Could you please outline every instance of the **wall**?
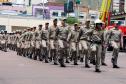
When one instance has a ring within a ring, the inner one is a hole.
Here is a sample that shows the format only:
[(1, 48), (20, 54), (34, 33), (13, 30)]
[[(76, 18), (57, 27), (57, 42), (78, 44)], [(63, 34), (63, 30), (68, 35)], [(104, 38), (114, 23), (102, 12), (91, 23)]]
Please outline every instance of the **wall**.
[(6, 30), (9, 32), (12, 32), (12, 26), (18, 26), (25, 27), (29, 27), (38, 26), (39, 24), (43, 24), (44, 26), (45, 22), (49, 22), (51, 26), (52, 24), (52, 20), (44, 20), (33, 18), (28, 17), (24, 17), (10, 16), (1, 16), (0, 14), (0, 25), (5, 25), (6, 26)]
[(0, 0), (0, 2), (7, 2), (9, 0)]

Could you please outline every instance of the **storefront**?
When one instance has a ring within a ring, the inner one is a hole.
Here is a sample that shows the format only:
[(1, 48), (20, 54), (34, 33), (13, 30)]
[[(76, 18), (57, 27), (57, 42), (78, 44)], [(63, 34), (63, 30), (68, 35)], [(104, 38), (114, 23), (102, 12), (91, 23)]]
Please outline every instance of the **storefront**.
[(33, 15), (34, 16), (47, 18), (46, 19), (54, 18), (63, 17), (67, 15), (64, 13), (64, 6), (62, 3), (61, 5), (57, 3), (58, 4), (54, 3), (51, 3), (53, 4), (50, 4), (43, 6), (39, 4), (40, 5), (33, 5), (33, 9), (32, 7), (33, 13), (32, 11)]

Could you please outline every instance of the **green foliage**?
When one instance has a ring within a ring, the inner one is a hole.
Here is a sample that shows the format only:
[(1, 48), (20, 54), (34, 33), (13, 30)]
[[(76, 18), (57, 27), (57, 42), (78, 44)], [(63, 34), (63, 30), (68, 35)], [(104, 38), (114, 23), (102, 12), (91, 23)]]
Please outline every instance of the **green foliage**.
[(66, 24), (67, 22), (70, 26), (71, 25), (75, 23), (79, 23), (78, 19), (74, 17), (68, 17), (66, 20)]
[(76, 0), (76, 4), (80, 4), (80, 0)]

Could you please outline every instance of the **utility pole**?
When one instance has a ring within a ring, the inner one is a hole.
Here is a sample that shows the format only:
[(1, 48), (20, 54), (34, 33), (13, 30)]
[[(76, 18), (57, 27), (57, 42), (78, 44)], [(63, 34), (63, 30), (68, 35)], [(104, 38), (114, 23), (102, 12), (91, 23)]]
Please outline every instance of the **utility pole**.
[[(70, 0), (67, 0), (67, 11), (69, 7), (69, 4)], [(68, 14), (67, 17), (69, 17), (69, 12), (66, 14)]]
[(44, 18), (44, 14), (45, 16), (44, 11), (44, 0), (42, 0), (42, 9), (43, 7), (42, 11), (43, 15), (43, 20)]
[(76, 14), (78, 21), (79, 19), (80, 11), (79, 7), (81, 2), (80, 0), (75, 0), (76, 8)]

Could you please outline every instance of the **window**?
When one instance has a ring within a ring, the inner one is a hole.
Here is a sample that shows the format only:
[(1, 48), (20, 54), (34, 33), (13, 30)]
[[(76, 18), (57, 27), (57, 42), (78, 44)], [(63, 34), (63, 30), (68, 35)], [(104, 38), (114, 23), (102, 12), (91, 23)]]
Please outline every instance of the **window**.
[(66, 15), (65, 11), (64, 13), (63, 11), (61, 14), (62, 17), (65, 17)]
[(54, 16), (58, 16), (58, 12), (53, 12), (52, 15)]
[(91, 16), (91, 19), (96, 19), (96, 16)]
[(80, 19), (83, 19), (85, 17), (83, 16), (79, 16)]

